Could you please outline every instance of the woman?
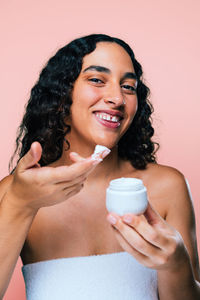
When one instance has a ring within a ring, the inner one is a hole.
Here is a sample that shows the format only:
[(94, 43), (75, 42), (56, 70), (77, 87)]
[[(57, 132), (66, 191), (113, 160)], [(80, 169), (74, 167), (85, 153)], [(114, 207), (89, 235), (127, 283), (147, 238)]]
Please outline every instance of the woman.
[[(121, 40), (105, 35), (98, 34), (84, 37), (73, 41), (58, 51), (56, 55), (50, 59), (32, 90), (17, 140), (17, 149), (19, 153), (19, 161), (13, 173), (1, 181), (0, 232), (3, 237), (0, 241), (0, 291), (3, 296), (20, 253), (24, 264), (23, 270), (27, 291), (27, 299), (152, 299), (169, 300), (200, 299), (198, 258), (196, 244), (194, 214), (184, 176), (175, 169), (157, 164), (155, 157), (155, 144), (151, 139), (154, 133), (150, 120), (152, 108), (147, 99), (149, 91), (142, 80), (142, 69), (129, 46)], [(110, 180), (120, 177), (135, 177), (143, 180), (148, 192), (149, 204), (145, 213), (139, 217), (129, 214), (120, 217), (113, 213), (108, 214), (105, 207), (105, 192)], [(103, 152), (95, 160), (91, 155), (96, 144), (103, 145), (112, 150)]]

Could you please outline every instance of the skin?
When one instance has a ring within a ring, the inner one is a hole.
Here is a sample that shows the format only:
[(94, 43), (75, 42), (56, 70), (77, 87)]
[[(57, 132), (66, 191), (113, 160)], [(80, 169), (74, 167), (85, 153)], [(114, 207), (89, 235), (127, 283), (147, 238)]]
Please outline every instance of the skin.
[[(123, 48), (115, 44), (113, 45), (109, 43), (99, 43), (95, 51), (84, 57), (81, 73), (75, 83), (72, 95), (73, 103), (71, 107), (71, 118), (67, 122), (71, 127), (71, 131), (67, 137), (70, 142), (72, 151), (80, 152), (80, 145), (84, 146), (85, 152), (81, 155), (89, 156), (93, 151), (96, 144), (104, 145), (112, 150), (118, 141), (128, 128), (132, 121), (137, 109), (137, 96), (134, 90), (137, 80), (128, 78), (123, 80), (123, 76), (126, 72), (135, 73), (130, 57)], [(94, 115), (95, 111), (103, 110), (108, 109), (122, 112), (124, 117), (123, 121), (119, 127), (115, 130), (100, 126)], [(94, 70), (90, 70), (84, 71), (89, 67), (94, 65), (101, 66), (108, 68), (110, 70), (110, 74), (103, 72), (98, 72)], [(106, 46), (108, 50), (106, 51), (101, 50)], [(123, 104), (124, 100), (126, 103), (126, 108)], [(123, 56), (121, 56), (121, 51), (123, 51)], [(120, 60), (121, 59), (120, 63), (115, 63)], [(65, 158), (65, 152), (62, 157)]]
[[(146, 170), (135, 170), (129, 162), (121, 160), (117, 155), (117, 143), (128, 128), (137, 110), (137, 94), (133, 91), (137, 80), (131, 79), (122, 80), (126, 72), (135, 73), (130, 57), (122, 47), (116, 44), (101, 42), (94, 51), (84, 57), (81, 73), (75, 83), (72, 95), (71, 117), (65, 121), (71, 125), (72, 130), (67, 136), (71, 146), (71, 153), (64, 151), (60, 159), (49, 166), (41, 168), (38, 164), (41, 154), (41, 148), (38, 142), (34, 144), (32, 150), (32, 158), (23, 158), (20, 162), (14, 175), (9, 177), (1, 186), (3, 201), (18, 210), (28, 212), (27, 214), (33, 216), (26, 234), (21, 256), (24, 264), (56, 258), (82, 256), (127, 251), (142, 264), (158, 271), (158, 287), (160, 300), (187, 299), (196, 299), (199, 292), (198, 288), (199, 272), (195, 233), (195, 223), (193, 209), (183, 175), (175, 169), (157, 164), (148, 164)], [(110, 180), (119, 177), (135, 177), (143, 180), (148, 192), (149, 206), (144, 215), (136, 216), (130, 214), (120, 217), (113, 213), (108, 215), (105, 206), (105, 192)], [(123, 119), (117, 129), (111, 129), (104, 126), (97, 121), (93, 112), (106, 109), (123, 112)], [(99, 164), (92, 162), (90, 156), (93, 152), (96, 144), (104, 145), (113, 151)], [(83, 71), (92, 65), (99, 65), (109, 69), (111, 73), (99, 72), (93, 70)], [(186, 288), (181, 291), (180, 282), (196, 288)], [(97, 194), (97, 190), (103, 191)], [(78, 151), (79, 155), (73, 154)], [(47, 190), (49, 194), (45, 197)]]

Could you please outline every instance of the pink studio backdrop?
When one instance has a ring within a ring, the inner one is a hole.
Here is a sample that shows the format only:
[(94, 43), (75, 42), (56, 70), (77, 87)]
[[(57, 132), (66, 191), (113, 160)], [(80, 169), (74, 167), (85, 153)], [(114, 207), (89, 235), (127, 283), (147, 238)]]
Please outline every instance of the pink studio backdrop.
[[(9, 0), (0, 2), (0, 23), (1, 37), (0, 60), (1, 64), (0, 81), (1, 86), (0, 95), (1, 161), (0, 176), (1, 178), (8, 174), (8, 162), (14, 148), (16, 129), (22, 116), (24, 105), (28, 99), (30, 90), (36, 80), (41, 69), (49, 57), (54, 54), (56, 50), (73, 39), (83, 35), (94, 33), (105, 33), (122, 38), (132, 46), (138, 59), (143, 65), (146, 81), (152, 92), (152, 100), (155, 109), (154, 118), (154, 125), (156, 129), (156, 139), (162, 144), (158, 154), (159, 163), (169, 165), (179, 169), (189, 181), (193, 195), (197, 221), (197, 236), (200, 232), (200, 223), (198, 219), (200, 215), (199, 192), (199, 181), (198, 174), (200, 146), (199, 131), (200, 125), (199, 117), (200, 103), (199, 98), (200, 40), (199, 36), (200, 20), (199, 16), (200, 4), (198, 0), (170, 0), (162, 1), (156, 0), (144, 1), (126, 0), (110, 1), (104, 0), (95, 2), (91, 0), (80, 1), (76, 0), (72, 1), (60, 0), (56, 1), (46, 0), (40, 1)], [(4, 300), (10, 300), (16, 299), (25, 300), (24, 285), (21, 272), (21, 261), (19, 260)]]

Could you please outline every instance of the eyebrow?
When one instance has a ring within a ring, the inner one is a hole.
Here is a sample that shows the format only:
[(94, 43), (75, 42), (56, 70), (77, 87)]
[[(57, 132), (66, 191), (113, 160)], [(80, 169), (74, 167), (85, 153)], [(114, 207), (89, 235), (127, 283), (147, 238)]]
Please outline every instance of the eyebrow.
[[(83, 74), (84, 73), (90, 70), (93, 71), (101, 72), (104, 73), (111, 74), (111, 70), (105, 67), (96, 65), (92, 65), (83, 70)], [(137, 77), (135, 73), (130, 72), (126, 72), (123, 76), (122, 80), (123, 79), (133, 79), (137, 80)]]

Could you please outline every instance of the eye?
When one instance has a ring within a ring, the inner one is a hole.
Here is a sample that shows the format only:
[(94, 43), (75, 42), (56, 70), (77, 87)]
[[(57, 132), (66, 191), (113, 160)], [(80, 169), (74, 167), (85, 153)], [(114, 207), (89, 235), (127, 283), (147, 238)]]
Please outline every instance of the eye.
[(133, 92), (134, 94), (136, 91), (136, 87), (135, 87), (128, 85), (122, 85), (122, 87), (129, 91)]
[(103, 83), (103, 81), (97, 78), (90, 78), (89, 81), (96, 83)]

